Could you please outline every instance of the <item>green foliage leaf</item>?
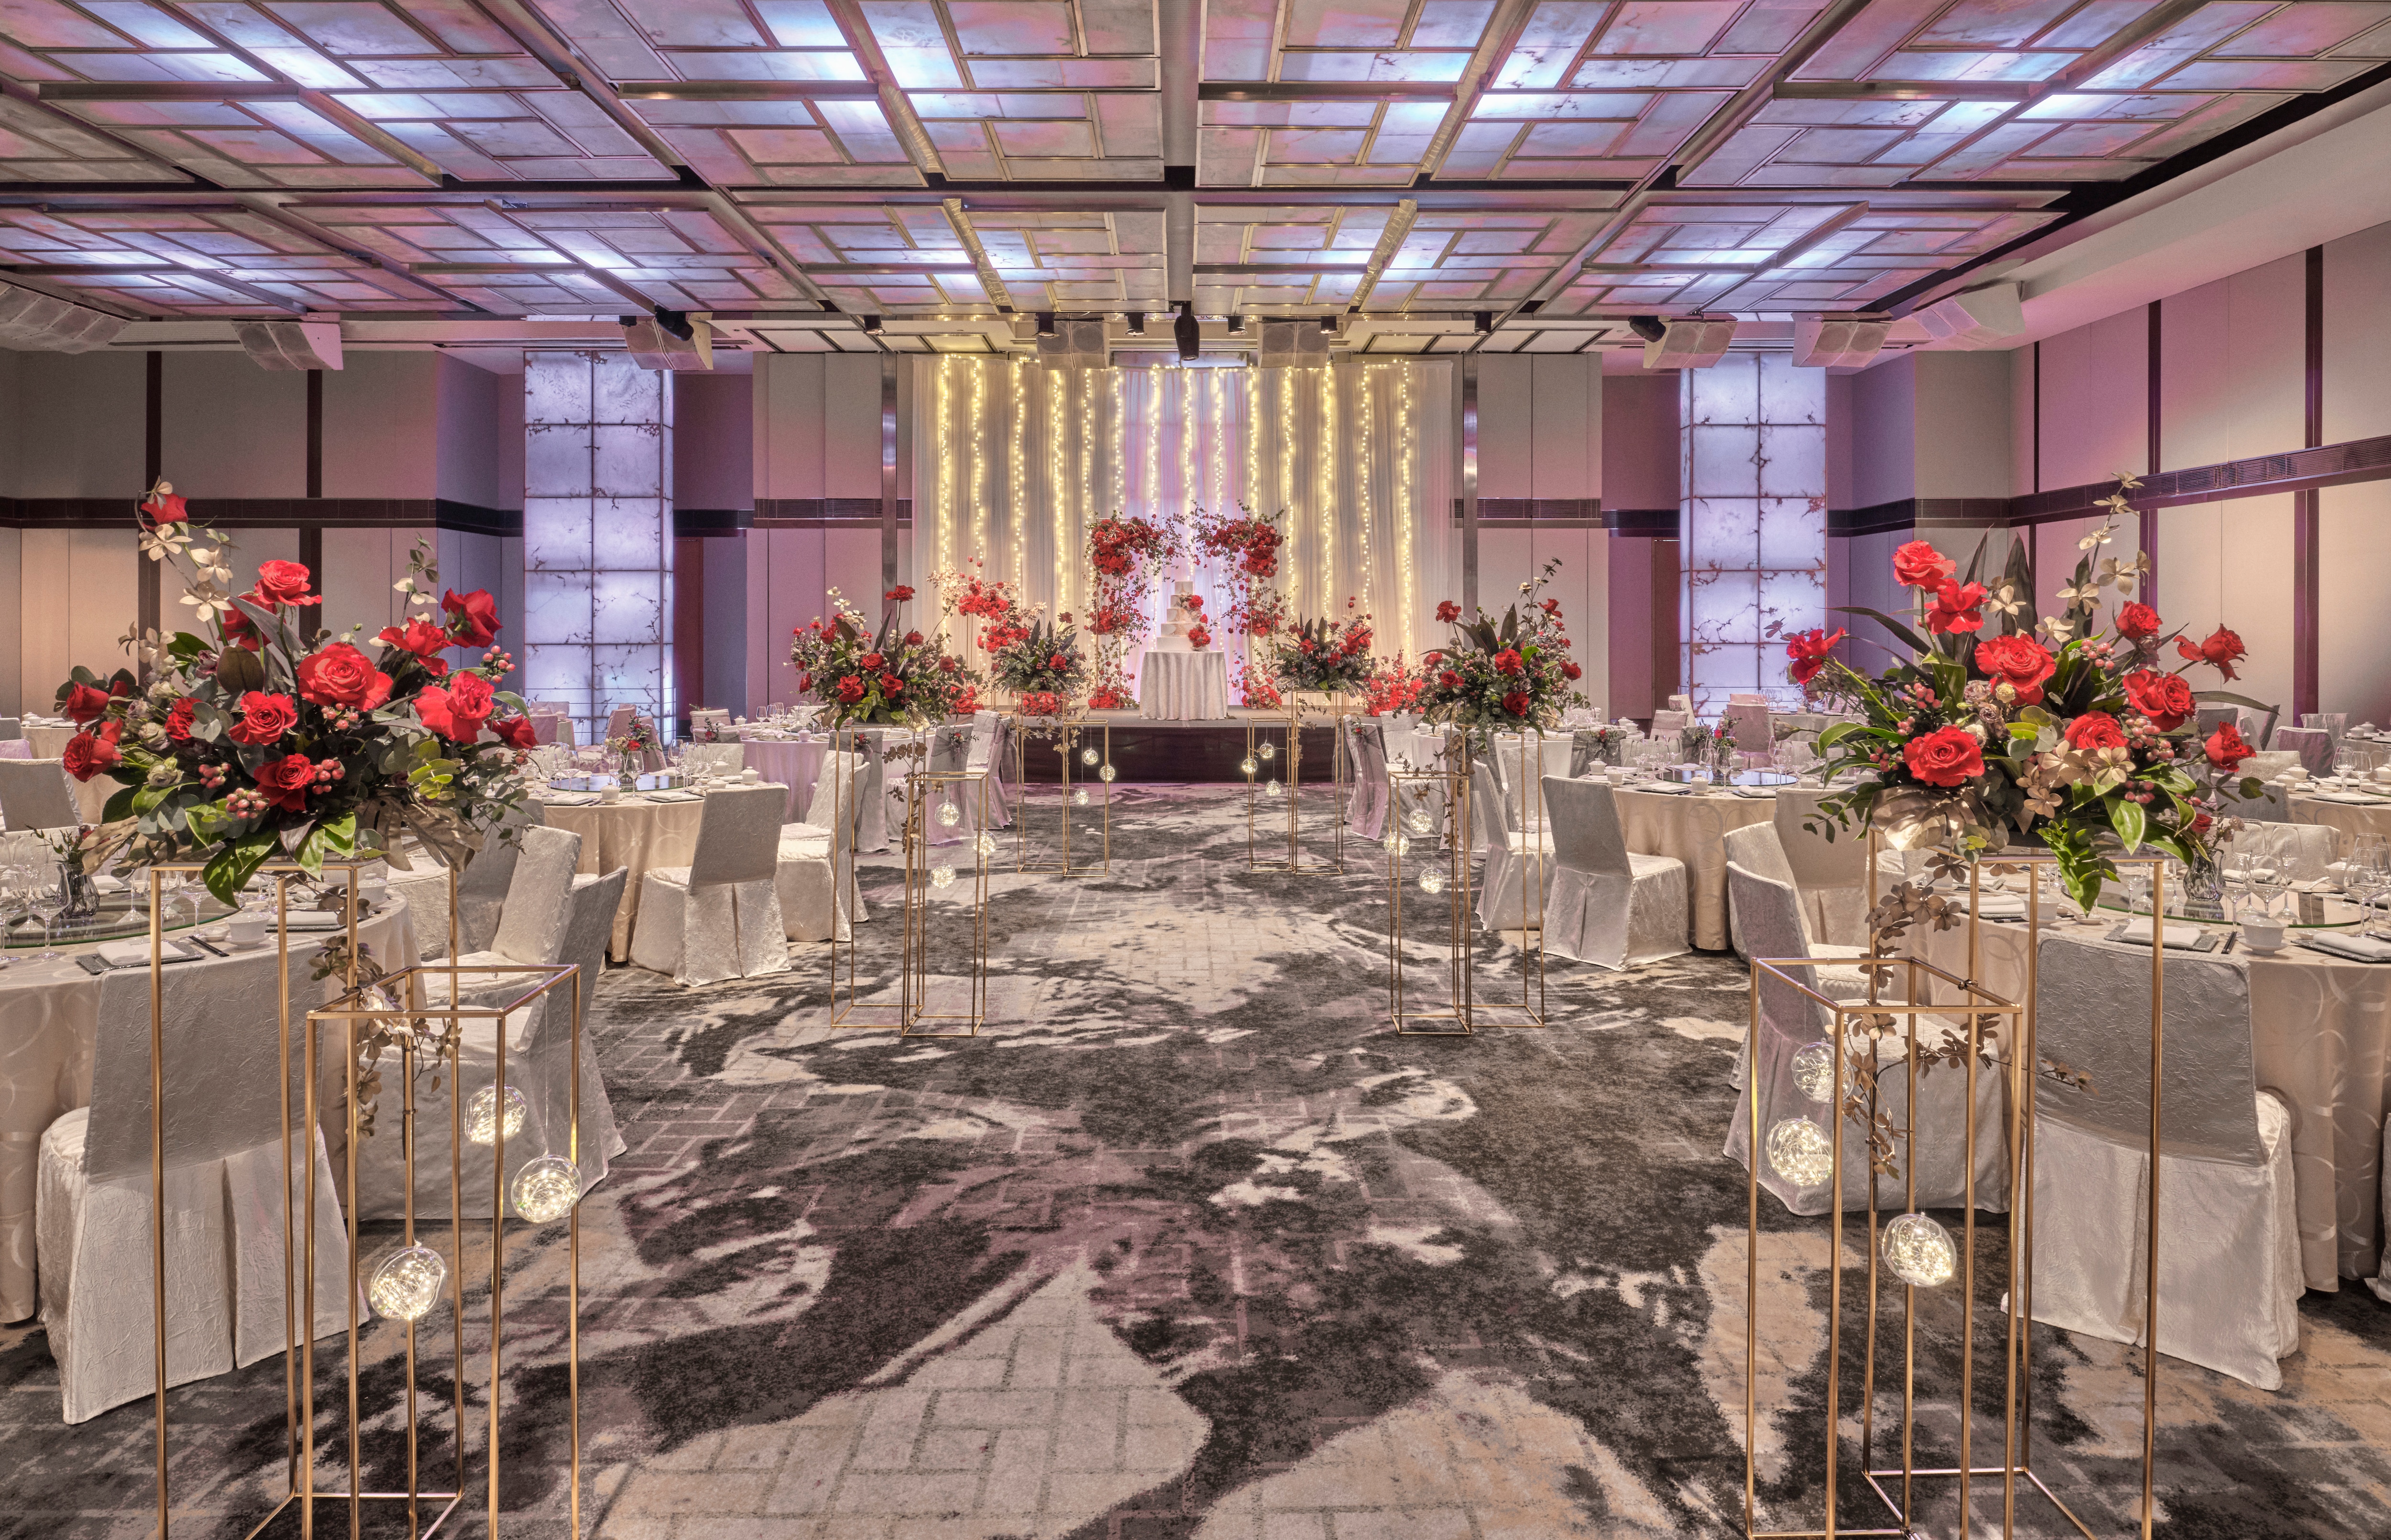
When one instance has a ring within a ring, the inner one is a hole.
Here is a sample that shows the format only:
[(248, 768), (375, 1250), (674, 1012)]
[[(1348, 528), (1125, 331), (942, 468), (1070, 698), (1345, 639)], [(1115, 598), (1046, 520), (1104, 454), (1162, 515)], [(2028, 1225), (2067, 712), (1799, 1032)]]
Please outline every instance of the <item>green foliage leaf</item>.
[(225, 904), (237, 906), (239, 895), (276, 849), (277, 842), (271, 831), (259, 829), (226, 846), (207, 862), (202, 879), (211, 893)]
[(2145, 809), (2139, 804), (2119, 798), (2112, 805), (2111, 817), (2112, 825), (2128, 854), (2137, 851), (2144, 842), (2147, 826)]
[(1913, 653), (1921, 655), (1932, 655), (1935, 651), (1905, 624), (1877, 610), (1863, 606), (1833, 606), (1831, 612), (1863, 615), (1877, 621)]

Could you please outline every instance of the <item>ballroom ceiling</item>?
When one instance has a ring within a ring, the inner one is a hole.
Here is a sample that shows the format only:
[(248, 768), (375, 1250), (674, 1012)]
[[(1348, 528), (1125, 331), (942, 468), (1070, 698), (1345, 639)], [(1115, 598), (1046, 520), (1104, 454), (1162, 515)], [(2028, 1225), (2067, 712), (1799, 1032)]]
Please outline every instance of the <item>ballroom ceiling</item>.
[(803, 349), (1011, 345), (1031, 313), (1158, 313), (1189, 299), (1201, 315), (1343, 316), (1349, 343), (1409, 351), (1615, 344), (1631, 315), (1894, 312), (1967, 263), (2179, 171), (2193, 157), (2391, 75), (2391, 0), (0, 0), (0, 278), (141, 319), (313, 315), (457, 320), (599, 317), (654, 306), (712, 312), (752, 345)]

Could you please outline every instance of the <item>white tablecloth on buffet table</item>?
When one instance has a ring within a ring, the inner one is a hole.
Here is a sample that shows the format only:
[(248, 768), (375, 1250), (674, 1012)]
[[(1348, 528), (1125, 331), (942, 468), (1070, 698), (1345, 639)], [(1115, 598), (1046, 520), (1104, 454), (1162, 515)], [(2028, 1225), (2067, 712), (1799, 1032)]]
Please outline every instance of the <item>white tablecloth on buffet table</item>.
[(1150, 720), (1220, 720), (1229, 716), (1225, 654), (1214, 650), (1183, 653), (1148, 649), (1144, 653), (1138, 681), (1141, 717)]
[[(10, 952), (11, 965), (0, 971), (0, 1322), (24, 1319), (37, 1309), (34, 1211), (40, 1136), (58, 1118), (89, 1105), (102, 980), (71, 960), (96, 948), (83, 946), (50, 964), (33, 961), (30, 951)], [(394, 899), (361, 923), (359, 941), (391, 966), (402, 966), (416, 956), (407, 903)], [(329, 931), (293, 932), (291, 947), (294, 1029), (303, 1018), (311, 988), (324, 1000), (338, 992), (339, 979), (310, 985), (313, 958)], [(167, 989), (175, 989), (177, 976), (224, 966), (222, 960), (206, 958), (168, 965)], [(271, 1040), (277, 1004), (270, 994), (257, 1002), (256, 1027)], [(323, 1114), (328, 1129), (341, 1120), (335, 1108)]]

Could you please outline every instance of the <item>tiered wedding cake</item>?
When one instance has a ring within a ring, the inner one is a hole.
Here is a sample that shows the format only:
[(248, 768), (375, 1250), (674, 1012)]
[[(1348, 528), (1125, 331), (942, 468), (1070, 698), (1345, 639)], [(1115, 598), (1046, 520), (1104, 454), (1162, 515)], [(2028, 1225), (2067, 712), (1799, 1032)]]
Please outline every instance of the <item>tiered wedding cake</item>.
[(1197, 623), (1197, 615), (1186, 602), (1194, 594), (1195, 585), (1192, 580), (1177, 580), (1174, 586), (1165, 622), (1150, 650), (1170, 653), (1186, 653), (1194, 650), (1188, 635), (1192, 626)]

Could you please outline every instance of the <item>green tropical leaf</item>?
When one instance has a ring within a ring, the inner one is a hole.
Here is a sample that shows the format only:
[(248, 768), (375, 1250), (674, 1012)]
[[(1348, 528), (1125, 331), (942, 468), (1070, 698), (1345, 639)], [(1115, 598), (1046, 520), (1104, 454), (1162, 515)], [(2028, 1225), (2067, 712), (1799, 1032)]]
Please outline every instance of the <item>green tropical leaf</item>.
[(2141, 805), (2120, 798), (2111, 805), (2112, 825), (2127, 853), (2132, 853), (2140, 848), (2145, 839), (2147, 822), (2145, 811)]
[(1907, 626), (1875, 609), (1863, 606), (1832, 606), (1831, 612), (1863, 615), (1876, 620), (1896, 639), (1917, 654), (1931, 656), (1934, 654), (1934, 649), (1922, 641)]

